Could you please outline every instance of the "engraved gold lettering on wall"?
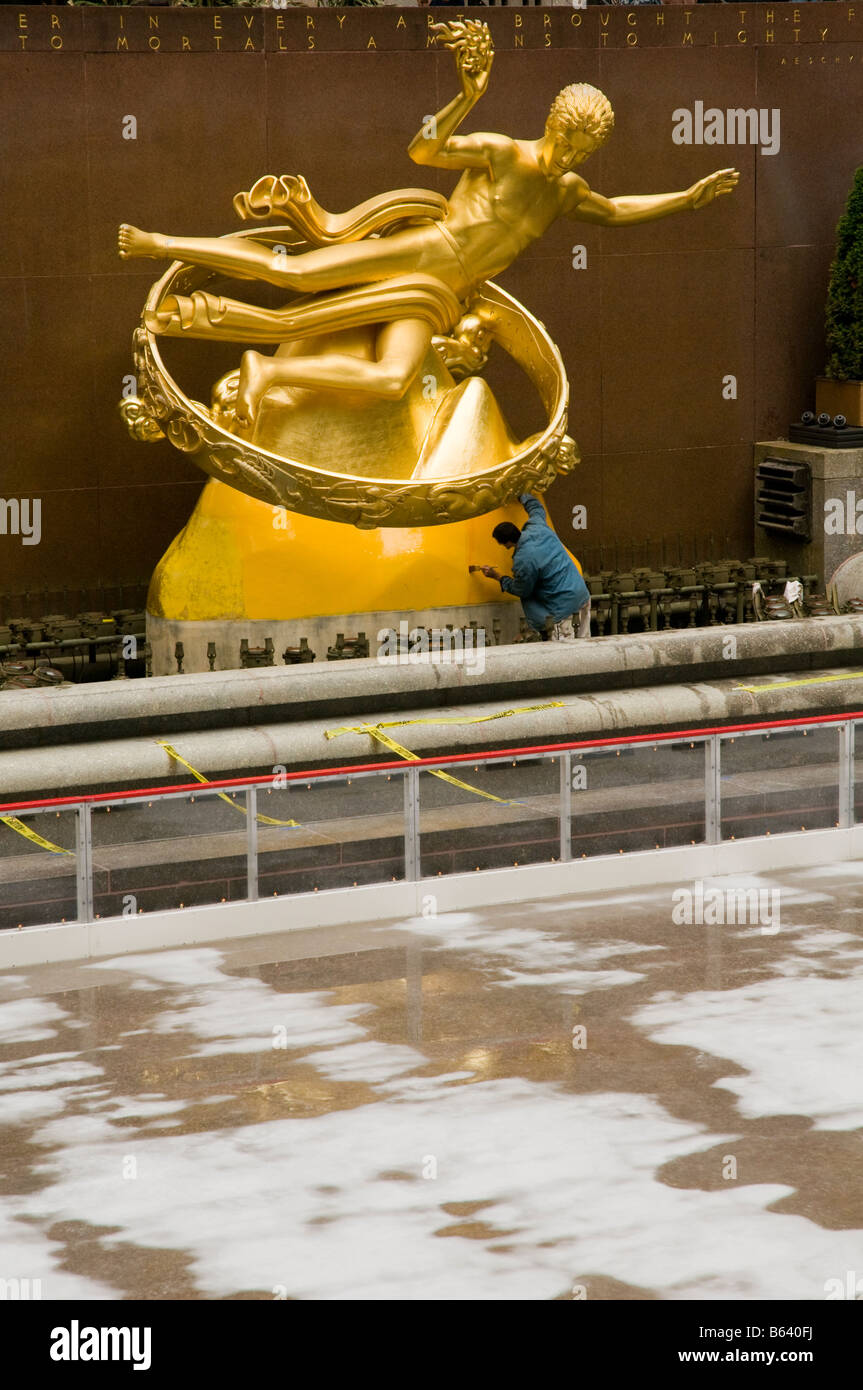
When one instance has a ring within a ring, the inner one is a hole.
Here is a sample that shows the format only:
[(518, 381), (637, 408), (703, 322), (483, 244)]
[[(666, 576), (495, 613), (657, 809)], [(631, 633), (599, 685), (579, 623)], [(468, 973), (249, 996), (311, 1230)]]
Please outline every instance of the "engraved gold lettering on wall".
[[(320, 34), (330, 49), (416, 51), (436, 45), (429, 29), (424, 45), (421, 19), (407, 20), (408, 9), (393, 8), (391, 20), (336, 9), (288, 9), (278, 4), (261, 6), (270, 17), (260, 20), (258, 6), (237, 10), (187, 6), (174, 25), (172, 12), (161, 9), (100, 9), (98, 23), (87, 24), (93, 10), (83, 12), (84, 26), (75, 27), (76, 11), (56, 6), (10, 5), (0, 12), (7, 51), (65, 51), (71, 46), (94, 52), (209, 52), (230, 50), (256, 53), (316, 51)], [(863, 39), (863, 4), (835, 0), (829, 12), (804, 10), (802, 3), (728, 4), (721, 40), (719, 23), (688, 0), (668, 11), (660, 4), (647, 13), (631, 0), (620, 6), (614, 20), (610, 4), (593, 8), (571, 0), (565, 7), (526, 9), (513, 4), (508, 22), (501, 13), (491, 20), (509, 40), (510, 50), (590, 47), (616, 49), (644, 46), (645, 25), (651, 45), (771, 48), (771, 64), (780, 65), (779, 49), (787, 45), (804, 49), (799, 66), (860, 64), (859, 42)], [(836, 45), (850, 42), (855, 51), (836, 57)], [(426, 26), (438, 22), (431, 8), (426, 14)]]

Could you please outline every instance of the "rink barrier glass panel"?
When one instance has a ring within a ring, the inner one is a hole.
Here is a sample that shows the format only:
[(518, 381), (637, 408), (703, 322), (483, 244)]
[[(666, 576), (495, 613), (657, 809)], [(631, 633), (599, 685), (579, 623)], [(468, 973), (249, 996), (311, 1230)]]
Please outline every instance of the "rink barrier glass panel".
[(94, 877), (93, 916), (99, 918), (131, 915), (248, 899), (247, 811), (248, 789), (229, 788), (219, 794), (198, 787), (194, 792), (98, 803), (90, 808), (90, 849)]
[(707, 837), (706, 787), (706, 751), (711, 741), (692, 738), (573, 750), (568, 754), (571, 810), (571, 857), (575, 859), (704, 843)]
[[(255, 861), (258, 898), (405, 880), (404, 781), (403, 774), (361, 772), (339, 776), (289, 781), (286, 786), (259, 786), (256, 790), (256, 818), (249, 823), (256, 843)], [(270, 825), (270, 820), (297, 821), (297, 825)]]
[[(87, 909), (91, 885), (86, 848), (80, 841), (85, 825), (84, 819), (73, 806), (40, 811), (1, 812), (12, 824), (0, 823), (0, 929), (73, 922), (80, 919), (81, 904)], [(49, 846), (40, 845), (28, 835), (37, 836)]]
[(748, 733), (736, 733), (720, 739), (721, 795), (721, 840), (727, 840), (806, 830), (826, 829), (839, 826), (841, 743), (842, 726), (822, 726), (778, 729)]
[(487, 761), (479, 757), (450, 771), (446, 768), (417, 770), (420, 876), (424, 878), (558, 861), (561, 856), (561, 767), (565, 754), (521, 754)]
[(675, 731), (306, 771), (0, 805), (0, 928), (58, 924), (213, 904), (458, 874), (727, 840), (850, 826), (863, 820), (863, 786), (857, 787), (857, 743), (863, 736), (863, 712)]

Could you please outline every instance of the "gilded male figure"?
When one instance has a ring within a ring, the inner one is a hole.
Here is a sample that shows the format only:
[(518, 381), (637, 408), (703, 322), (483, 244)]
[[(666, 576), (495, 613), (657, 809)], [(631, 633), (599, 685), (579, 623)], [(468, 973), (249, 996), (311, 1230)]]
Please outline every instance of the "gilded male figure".
[[(477, 20), (434, 26), (455, 53), (462, 91), (414, 136), (407, 153), (418, 164), (461, 171), (454, 191), (441, 204), (442, 216), (376, 236), (326, 245), (295, 255), (274, 255), (271, 245), (246, 237), (186, 238), (143, 232), (125, 224), (120, 231), (120, 255), (174, 259), (275, 284), (305, 296), (332, 297), (359, 285), (381, 286), (367, 322), (379, 324), (371, 358), (331, 349), (303, 350), (302, 337), (309, 336), (290, 303), (276, 311), (199, 293), (190, 298), (170, 296), (148, 320), (150, 327), (165, 334), (283, 344), (274, 357), (247, 350), (242, 361), (235, 418), (248, 430), (252, 426), (262, 398), (275, 385), (364, 392), (385, 400), (404, 396), (425, 358), (434, 332), (452, 331), (480, 285), (505, 269), (559, 217), (620, 227), (704, 206), (733, 190), (739, 176), (735, 169), (717, 170), (682, 192), (609, 198), (593, 191), (577, 170), (609, 137), (615, 122), (611, 105), (602, 93), (587, 83), (571, 84), (557, 95), (539, 139), (517, 139), (489, 131), (460, 136), (456, 132), (487, 88), (493, 55), (487, 27)], [(440, 289), (448, 322), (435, 324), (422, 306), (411, 309), (410, 284)]]

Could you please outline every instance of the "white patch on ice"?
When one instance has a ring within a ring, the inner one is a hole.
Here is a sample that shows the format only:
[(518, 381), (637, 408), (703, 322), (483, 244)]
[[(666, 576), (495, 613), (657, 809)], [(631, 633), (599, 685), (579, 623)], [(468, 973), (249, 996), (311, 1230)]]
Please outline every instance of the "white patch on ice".
[[(825, 1279), (856, 1264), (859, 1232), (825, 1230), (801, 1217), (765, 1210), (790, 1190), (783, 1185), (730, 1186), (714, 1192), (676, 1188), (656, 1180), (657, 1169), (675, 1158), (734, 1140), (669, 1116), (651, 1097), (615, 1093), (574, 1095), (516, 1078), (442, 1088), (438, 1077), (421, 1086), (413, 1079), (387, 1086), (393, 1099), (310, 1118), (276, 1120), (213, 1133), (131, 1138), (99, 1119), (53, 1121), (36, 1140), (63, 1146), (51, 1156), (54, 1184), (15, 1200), (25, 1215), (48, 1220), (76, 1219), (120, 1228), (104, 1241), (188, 1252), (198, 1287), (205, 1298), (284, 1286), (289, 1295), (308, 1300), (544, 1300), (564, 1294), (578, 1278), (596, 1272), (672, 1299), (821, 1299)], [(480, 1239), (438, 1237), (469, 1219), (492, 1228)], [(488, 1202), (473, 1218), (449, 1216), (442, 1206), (462, 1202)], [(122, 1159), (129, 1154), (138, 1161), (135, 1183), (122, 1179)]]
[(78, 1060), (52, 1064), (38, 1065), (39, 1058), (28, 1059), (28, 1064), (9, 1068), (11, 1064), (2, 1064), (4, 1074), (0, 1075), (0, 1092), (24, 1090), (58, 1086), (104, 1076), (103, 1070), (88, 1063)]
[(147, 1101), (140, 1100), (133, 1097), (126, 1097), (121, 1100), (112, 1101), (112, 1112), (109, 1117), (113, 1121), (125, 1118), (145, 1119), (155, 1116), (159, 1116), (182, 1111), (189, 1108), (189, 1102), (183, 1100), (177, 1101), (170, 1101), (166, 1099)]
[(27, 1124), (55, 1115), (63, 1113), (66, 1107), (68, 1096), (62, 1091), (47, 1092), (33, 1091), (17, 1091), (3, 1096), (2, 1113), (4, 1126)]
[(643, 975), (622, 970), (604, 971), (600, 970), (588, 971), (574, 969), (545, 972), (530, 972), (505, 969), (503, 973), (508, 978), (493, 982), (500, 987), (549, 985), (555, 987), (563, 994), (583, 994), (596, 990), (610, 988), (644, 979)]
[[(863, 1124), (863, 1035), (860, 1028), (860, 1004), (863, 969), (839, 979), (814, 977), (810, 961), (805, 974), (793, 973), (726, 991), (703, 991), (653, 1002), (635, 1012), (630, 1020), (657, 1043), (690, 1046), (714, 1057), (728, 1059), (746, 1069), (747, 1075), (723, 1078), (714, 1083), (738, 1096), (740, 1112), (747, 1117), (797, 1113), (813, 1118), (820, 1129), (855, 1129)], [(794, 959), (785, 963), (794, 972)]]
[(498, 964), (502, 978), (492, 983), (506, 988), (527, 985), (551, 985), (566, 994), (580, 994), (640, 980), (644, 975), (624, 970), (605, 970), (593, 968), (603, 961), (616, 956), (664, 950), (660, 945), (644, 945), (618, 940), (588, 943), (566, 936), (553, 934), (548, 928), (540, 929), (519, 925), (495, 925), (497, 918), (474, 915), (472, 921), (464, 926), (455, 939), (448, 929), (449, 917), (444, 915), (435, 919), (418, 919), (422, 934), (442, 937), (441, 944), (463, 951), (481, 953), (487, 962)]
[(326, 992), (286, 994), (255, 978), (227, 974), (222, 970), (223, 952), (205, 947), (195, 950), (161, 952), (94, 963), (92, 968), (121, 969), (173, 987), (170, 1007), (160, 1009), (149, 1030), (161, 1034), (184, 1032), (206, 1040), (185, 1055), (198, 1057), (271, 1051), (276, 1046), (285, 1050), (332, 1045), (365, 1038), (365, 1031), (352, 1021), (372, 1007), (362, 1003), (338, 1006), (329, 1003)]
[(410, 1047), (380, 1043), (370, 1039), (304, 1056), (303, 1062), (316, 1067), (322, 1074), (338, 1081), (376, 1083), (385, 1082), (403, 1073), (428, 1065), (428, 1058)]
[(57, 1029), (47, 1025), (73, 1022), (64, 1010), (47, 1000), (36, 998), (21, 998), (0, 1004), (0, 1045), (22, 1042), (39, 1041), (57, 1036)]
[[(29, 1222), (17, 1220), (14, 1208), (21, 1206), (22, 1198), (0, 1200), (0, 1249), (2, 1253), (2, 1278), (41, 1279), (41, 1300), (103, 1300), (116, 1299), (119, 1292), (109, 1286), (78, 1274), (70, 1274), (59, 1267), (64, 1247), (59, 1242), (48, 1239), (40, 1229)], [(12, 1323), (12, 1309), (8, 1315)]]

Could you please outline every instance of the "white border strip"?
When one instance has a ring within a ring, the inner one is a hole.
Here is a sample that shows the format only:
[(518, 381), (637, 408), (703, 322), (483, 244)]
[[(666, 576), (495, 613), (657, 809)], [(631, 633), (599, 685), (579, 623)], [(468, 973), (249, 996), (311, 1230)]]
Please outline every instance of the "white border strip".
[(434, 895), (437, 913), (562, 896), (568, 897), (713, 878), (721, 875), (780, 871), (863, 859), (863, 826), (790, 833), (723, 842), (630, 853), (423, 879), (418, 882), (385, 883), (266, 899), (186, 908), (137, 916), (110, 918), (84, 924), (75, 923), (0, 931), (0, 969), (72, 961), (294, 931), (409, 918), (421, 915), (424, 898)]

